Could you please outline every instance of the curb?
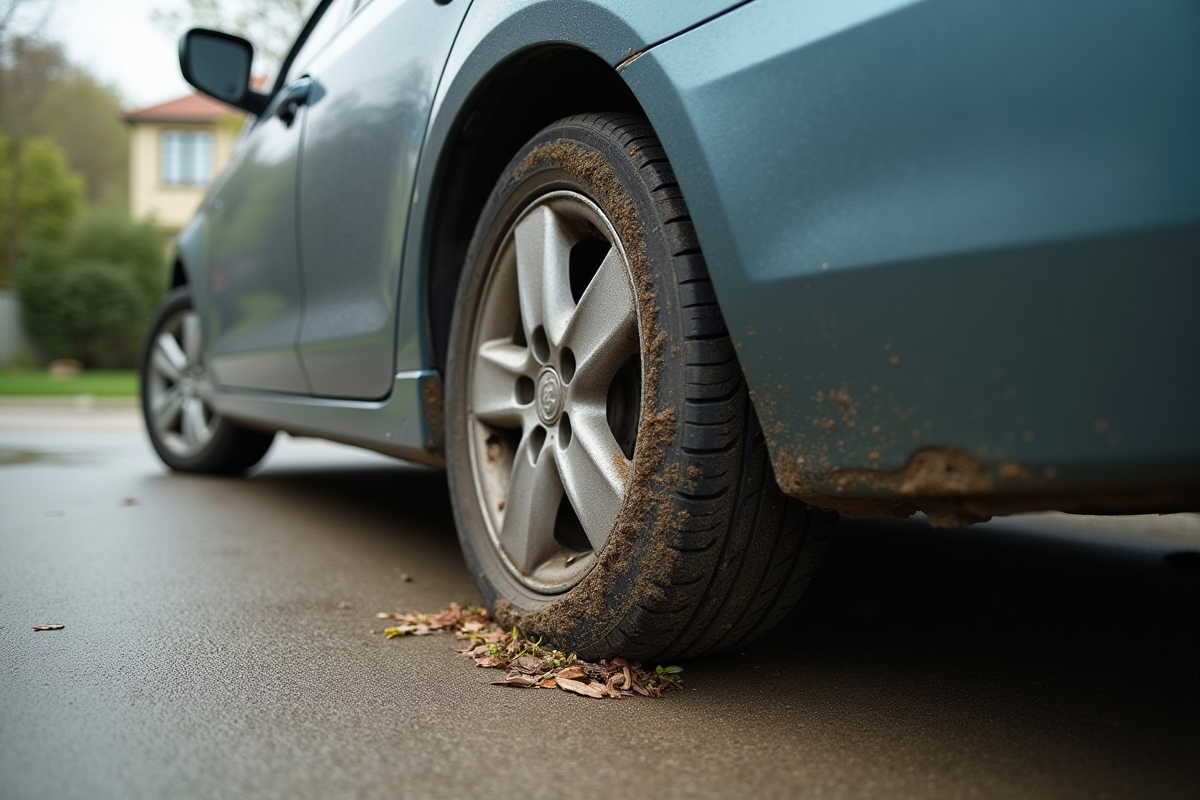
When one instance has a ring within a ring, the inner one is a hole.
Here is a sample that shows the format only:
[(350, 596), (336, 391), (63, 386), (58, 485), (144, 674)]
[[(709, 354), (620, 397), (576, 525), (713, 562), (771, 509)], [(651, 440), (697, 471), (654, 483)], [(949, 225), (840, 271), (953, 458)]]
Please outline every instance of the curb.
[(15, 408), (66, 409), (80, 411), (87, 411), (105, 409), (133, 409), (138, 407), (139, 401), (137, 397), (100, 397), (88, 394), (79, 395), (31, 396), (17, 395), (0, 396), (0, 407)]

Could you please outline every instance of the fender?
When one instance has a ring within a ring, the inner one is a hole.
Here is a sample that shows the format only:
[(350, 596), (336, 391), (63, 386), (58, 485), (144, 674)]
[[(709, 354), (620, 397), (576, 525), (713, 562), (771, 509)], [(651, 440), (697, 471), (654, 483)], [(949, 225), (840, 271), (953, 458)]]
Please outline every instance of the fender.
[(451, 138), (464, 122), (472, 92), (511, 58), (540, 45), (555, 44), (588, 52), (615, 68), (659, 43), (745, 4), (746, 0), (692, 0), (688, 3), (605, 0), (548, 0), (532, 3), (521, 0), (491, 0), (471, 4), (446, 65), (433, 105), (414, 187), (401, 280), (396, 372), (430, 369), (432, 348), (426, 305), (426, 279), (435, 221), (432, 202), (444, 171)]

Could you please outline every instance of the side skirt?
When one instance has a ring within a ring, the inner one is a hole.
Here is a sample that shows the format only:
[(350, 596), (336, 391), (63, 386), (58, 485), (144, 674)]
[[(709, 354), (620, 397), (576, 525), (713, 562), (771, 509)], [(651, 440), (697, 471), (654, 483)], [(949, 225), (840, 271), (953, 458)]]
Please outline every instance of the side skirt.
[(235, 389), (218, 389), (215, 400), (216, 409), (224, 416), (246, 426), (270, 430), (281, 430), (295, 435), (314, 436), (361, 447), (407, 460), (435, 466), (444, 466), (442, 385), (440, 375), (431, 369), (397, 373), (390, 395), (381, 401), (369, 401), (322, 398)]

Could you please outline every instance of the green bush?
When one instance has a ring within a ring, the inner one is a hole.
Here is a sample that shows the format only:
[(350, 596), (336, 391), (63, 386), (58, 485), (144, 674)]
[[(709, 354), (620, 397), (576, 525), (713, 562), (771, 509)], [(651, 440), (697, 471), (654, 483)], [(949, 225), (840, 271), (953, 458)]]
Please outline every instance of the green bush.
[(168, 281), (164, 237), (152, 222), (134, 222), (122, 208), (96, 208), (88, 211), (73, 232), (67, 253), (70, 258), (77, 260), (97, 260), (128, 266), (148, 306), (156, 305), (165, 292)]
[(25, 244), (18, 282), (25, 325), (38, 346), (41, 359), (76, 358), (89, 368), (134, 368), (142, 333), (150, 312), (165, 292), (167, 280), (164, 238), (152, 223), (133, 222), (123, 210), (114, 208), (88, 209), (64, 240), (32, 239)]
[(96, 260), (68, 260), (64, 262), (46, 260), (39, 264), (27, 264), (18, 277), (26, 327), (41, 347), (44, 359), (75, 357), (87, 368), (115, 368), (135, 366), (148, 311), (148, 305), (130, 267)]

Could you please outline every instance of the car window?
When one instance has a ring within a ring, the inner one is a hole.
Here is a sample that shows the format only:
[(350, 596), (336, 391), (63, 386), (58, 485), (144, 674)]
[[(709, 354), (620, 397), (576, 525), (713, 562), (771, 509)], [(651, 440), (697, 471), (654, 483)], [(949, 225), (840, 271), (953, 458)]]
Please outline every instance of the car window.
[(281, 85), (288, 85), (304, 74), (307, 65), (312, 59), (334, 36), (353, 12), (357, 4), (357, 0), (333, 0), (319, 7), (316, 13), (320, 15), (314, 24), (310, 23), (306, 27), (308, 32), (298, 49), (294, 48), (287, 64), (286, 78)]

